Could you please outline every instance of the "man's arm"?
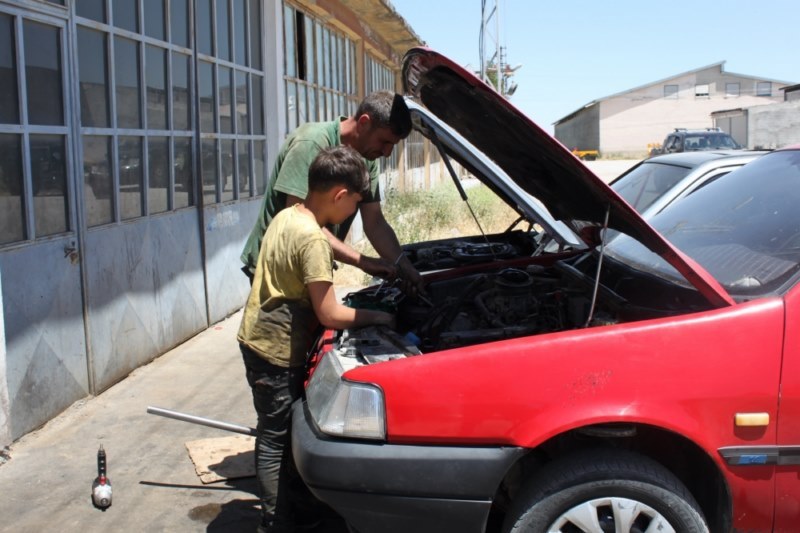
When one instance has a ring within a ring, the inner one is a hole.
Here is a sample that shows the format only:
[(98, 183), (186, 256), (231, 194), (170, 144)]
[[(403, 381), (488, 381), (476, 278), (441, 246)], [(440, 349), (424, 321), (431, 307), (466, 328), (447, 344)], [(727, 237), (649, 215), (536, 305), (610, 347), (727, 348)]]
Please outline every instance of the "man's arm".
[[(391, 261), (386, 261), (380, 258), (376, 258), (364, 255), (360, 253), (340, 240), (335, 236), (326, 228), (322, 228), (323, 232), (326, 236), (331, 246), (334, 255), (334, 259), (348, 265), (354, 266), (373, 276), (388, 279), (394, 279), (398, 273)], [(302, 202), (301, 198), (287, 194), (285, 207), (290, 207), (295, 204)]]
[(382, 212), (380, 202), (361, 203), (359, 207), (362, 218), (365, 234), (374, 248), (383, 259), (397, 265), (399, 270), (397, 274), (406, 284), (407, 288), (413, 292), (424, 292), (424, 286), (420, 274), (413, 266), (408, 258), (402, 253), (402, 249), (393, 229), (386, 220)]

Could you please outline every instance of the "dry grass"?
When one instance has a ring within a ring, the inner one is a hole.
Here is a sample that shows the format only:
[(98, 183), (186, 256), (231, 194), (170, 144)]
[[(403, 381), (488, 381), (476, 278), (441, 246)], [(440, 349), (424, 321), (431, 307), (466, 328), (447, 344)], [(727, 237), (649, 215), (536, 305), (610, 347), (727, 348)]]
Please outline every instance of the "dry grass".
[[(386, 198), (382, 209), (387, 220), (394, 230), (401, 244), (444, 238), (449, 238), (480, 234), (480, 231), (465, 202), (463, 202), (452, 184), (448, 182), (433, 190), (391, 194)], [(486, 234), (504, 231), (519, 215), (483, 185), (466, 189), (470, 205)], [(341, 286), (363, 286), (371, 283), (371, 277), (355, 267), (340, 264), (338, 269), (334, 274), (334, 284)], [(367, 239), (364, 239), (353, 247), (361, 253), (373, 256), (377, 255)]]

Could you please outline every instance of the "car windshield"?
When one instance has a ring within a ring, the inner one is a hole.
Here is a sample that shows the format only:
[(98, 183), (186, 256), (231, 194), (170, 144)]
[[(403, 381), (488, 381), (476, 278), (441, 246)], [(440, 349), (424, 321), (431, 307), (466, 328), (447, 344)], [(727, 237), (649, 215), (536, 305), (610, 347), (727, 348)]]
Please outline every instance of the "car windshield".
[(690, 172), (690, 168), (655, 162), (644, 162), (616, 180), (611, 184), (611, 188), (640, 213), (644, 212), (648, 207)]
[[(780, 289), (800, 268), (800, 178), (800, 151), (788, 150), (771, 153), (731, 173), (723, 180), (717, 180), (680, 202), (673, 204), (650, 220), (651, 225), (674, 245), (701, 265), (731, 294), (746, 296), (763, 295)], [(682, 276), (662, 259), (628, 236), (621, 235), (608, 244), (607, 252), (609, 256), (641, 270), (653, 273), (685, 285)]]
[(729, 135), (719, 134), (705, 134), (686, 135), (684, 141), (684, 151), (690, 151), (728, 149), (735, 149), (739, 148), (735, 141)]

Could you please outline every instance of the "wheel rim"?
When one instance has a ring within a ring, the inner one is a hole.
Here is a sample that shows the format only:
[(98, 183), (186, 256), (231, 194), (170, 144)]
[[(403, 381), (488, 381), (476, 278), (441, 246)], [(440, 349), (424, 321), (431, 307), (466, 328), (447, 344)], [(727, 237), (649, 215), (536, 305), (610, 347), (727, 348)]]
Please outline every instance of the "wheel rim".
[(600, 498), (581, 503), (571, 508), (558, 517), (548, 529), (549, 533), (575, 533), (579, 532), (594, 533), (675, 533), (674, 529), (666, 518), (653, 508), (641, 502), (625, 498), (612, 497), (614, 498)]

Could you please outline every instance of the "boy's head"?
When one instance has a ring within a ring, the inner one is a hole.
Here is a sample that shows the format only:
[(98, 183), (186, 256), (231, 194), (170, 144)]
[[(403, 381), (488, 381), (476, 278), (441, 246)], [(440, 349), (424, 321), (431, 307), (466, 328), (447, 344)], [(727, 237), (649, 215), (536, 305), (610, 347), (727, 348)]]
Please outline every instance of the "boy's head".
[(358, 136), (353, 146), (364, 157), (370, 160), (374, 160), (380, 157), (388, 157), (397, 143), (409, 135), (412, 127), (410, 113), (402, 96), (390, 91), (376, 91), (366, 96), (357, 108), (355, 116), (358, 126)]
[(337, 224), (342, 222), (355, 212), (362, 197), (369, 189), (369, 173), (361, 156), (354, 149), (344, 145), (322, 149), (314, 159), (309, 169), (308, 188), (310, 194), (327, 196), (330, 200), (331, 214), (332, 219), (325, 222)]

